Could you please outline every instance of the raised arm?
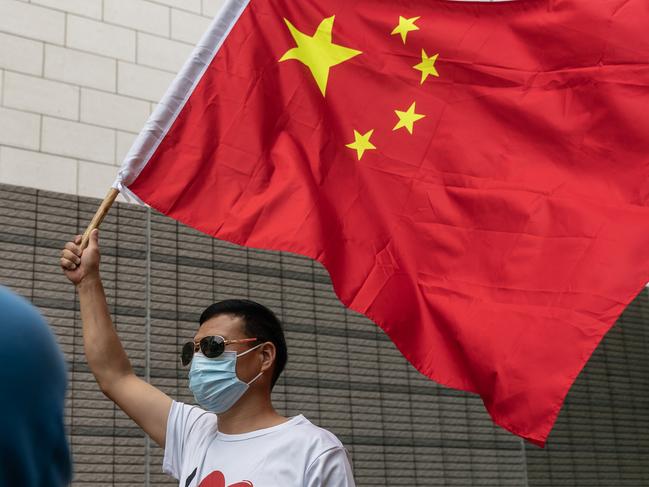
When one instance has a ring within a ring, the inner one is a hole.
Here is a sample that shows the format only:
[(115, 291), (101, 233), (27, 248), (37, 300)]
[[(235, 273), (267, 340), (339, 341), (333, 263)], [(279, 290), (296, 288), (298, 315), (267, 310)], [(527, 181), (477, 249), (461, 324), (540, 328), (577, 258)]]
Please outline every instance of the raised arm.
[(84, 348), (87, 361), (103, 393), (112, 400), (130, 417), (157, 443), (164, 449), (167, 421), (172, 402), (171, 398), (161, 391), (135, 375), (130, 362), (112, 323), (99, 271), (100, 256), (97, 229), (91, 235), (89, 246), (83, 253), (80, 248), (81, 237), (77, 236), (74, 242), (68, 242), (62, 251), (60, 263), (65, 275), (78, 289), (83, 326)]

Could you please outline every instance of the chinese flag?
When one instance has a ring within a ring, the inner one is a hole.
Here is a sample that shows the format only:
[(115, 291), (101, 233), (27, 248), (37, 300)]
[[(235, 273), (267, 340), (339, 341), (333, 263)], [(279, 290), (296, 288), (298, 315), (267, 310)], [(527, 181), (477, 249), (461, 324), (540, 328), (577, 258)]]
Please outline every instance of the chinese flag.
[(341, 302), (375, 321), (419, 371), (441, 384), (479, 394), (496, 424), (543, 446), (570, 387), (602, 337), (649, 279), (649, 7), (647, 0), (532, 0), (497, 3), (454, 2), (438, 0), (229, 0), (219, 14), (127, 156), (116, 185), (165, 214), (214, 237), (250, 247), (290, 251), (317, 259), (327, 268)]

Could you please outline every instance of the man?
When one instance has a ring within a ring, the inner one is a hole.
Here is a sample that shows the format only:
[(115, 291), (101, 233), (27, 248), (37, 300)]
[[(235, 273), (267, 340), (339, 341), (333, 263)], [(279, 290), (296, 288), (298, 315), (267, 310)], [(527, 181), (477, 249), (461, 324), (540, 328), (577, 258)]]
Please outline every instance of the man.
[(71, 460), (64, 425), (64, 405), (67, 386), (67, 373), (64, 358), (45, 320), (30, 303), (0, 285), (0, 486), (41, 487), (62, 487), (69, 484), (71, 477)]
[(101, 390), (141, 427), (152, 439), (165, 449), (163, 470), (179, 480), (181, 487), (251, 486), (260, 487), (352, 487), (354, 482), (345, 449), (333, 434), (315, 426), (302, 416), (286, 418), (276, 412), (271, 401), (271, 391), (286, 362), (286, 345), (280, 323), (270, 310), (254, 302), (241, 300), (224, 301), (208, 307), (201, 316), (198, 332), (182, 349), (181, 361), (189, 367), (190, 388), (201, 408), (173, 401), (169, 396), (136, 376), (111, 321), (100, 277), (98, 232), (94, 230), (86, 251), (81, 252), (79, 235), (62, 250), (61, 265), (67, 278), (77, 286), (80, 302), (86, 358)]

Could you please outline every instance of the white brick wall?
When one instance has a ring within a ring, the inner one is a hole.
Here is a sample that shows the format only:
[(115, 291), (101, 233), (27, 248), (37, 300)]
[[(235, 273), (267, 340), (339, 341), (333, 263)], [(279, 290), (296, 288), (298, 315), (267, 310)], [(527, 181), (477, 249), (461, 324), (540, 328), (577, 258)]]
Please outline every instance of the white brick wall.
[(101, 197), (105, 195), (136, 135), (190, 53), (194, 45), (224, 0), (0, 0), (0, 182), (87, 196)]
[(18, 35), (37, 40), (59, 44), (64, 43), (65, 29), (65, 14), (59, 11), (39, 7), (22, 1), (12, 0), (0, 0), (0, 32), (4, 32)]
[(20, 110), (72, 119), (77, 119), (79, 112), (79, 88), (71, 84), (63, 83), (29, 75), (25, 75), (6, 70), (4, 75), (3, 98), (4, 106)]
[(0, 33), (0, 67), (19, 72), (37, 75), (41, 75), (43, 67), (43, 57), (44, 47), (43, 43), (8, 34)]
[(64, 158), (34, 151), (29, 151), (6, 146), (0, 146), (0, 180), (5, 183), (22, 186), (26, 186), (66, 193), (76, 193), (78, 186), (78, 161), (70, 158)]
[(72, 84), (114, 92), (116, 87), (115, 73), (116, 69), (116, 60), (72, 49), (53, 45), (46, 45), (44, 59), (44, 74), (46, 78), (67, 82)]
[(7, 145), (35, 150), (39, 150), (40, 146), (41, 122), (41, 116), (34, 114), (0, 107), (0, 145)]

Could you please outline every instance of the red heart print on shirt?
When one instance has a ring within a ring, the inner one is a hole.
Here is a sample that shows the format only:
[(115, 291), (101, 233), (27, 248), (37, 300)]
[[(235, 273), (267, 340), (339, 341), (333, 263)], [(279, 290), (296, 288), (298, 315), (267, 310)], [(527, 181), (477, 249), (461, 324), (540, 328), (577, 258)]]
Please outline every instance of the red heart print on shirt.
[[(198, 487), (226, 487), (224, 475), (219, 471), (215, 471), (202, 480)], [(253, 483), (249, 481), (243, 481), (227, 486), (228, 487), (254, 487)]]

